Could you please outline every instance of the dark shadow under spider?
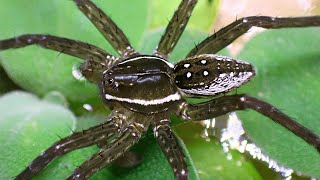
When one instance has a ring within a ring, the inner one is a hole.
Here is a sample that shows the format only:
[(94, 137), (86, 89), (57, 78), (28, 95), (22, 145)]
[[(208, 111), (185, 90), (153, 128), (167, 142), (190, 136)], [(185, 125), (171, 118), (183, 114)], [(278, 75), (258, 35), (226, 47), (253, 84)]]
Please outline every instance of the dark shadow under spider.
[(131, 158), (135, 156), (128, 151), (139, 139), (151, 125), (154, 131), (154, 135), (173, 170), (176, 179), (188, 179), (189, 175), (184, 155), (170, 127), (170, 115), (175, 114), (185, 120), (197, 121), (216, 117), (237, 110), (251, 109), (260, 113), (286, 128), (320, 151), (320, 137), (310, 130), (304, 127), (276, 108), (268, 103), (245, 94), (226, 95), (201, 104), (189, 104), (183, 99), (183, 95), (196, 96), (213, 96), (233, 90), (251, 79), (255, 74), (254, 68), (250, 63), (214, 54), (225, 47), (254, 26), (270, 29), (294, 27), (320, 26), (320, 16), (281, 18), (262, 16), (245, 17), (237, 20), (206, 39), (191, 50), (186, 59), (174, 65), (170, 64), (166, 59), (172, 51), (185, 28), (197, 0), (183, 0), (170, 21), (153, 55), (142, 55), (133, 48), (120, 28), (105, 14), (89, 0), (74, 0), (75, 4), (91, 21), (119, 54), (118, 58), (93, 45), (75, 40), (48, 35), (36, 34), (28, 34), (0, 41), (0, 50), (23, 47), (36, 44), (46, 48), (76, 57), (85, 60), (80, 68), (81, 72), (89, 81), (98, 85), (105, 104), (112, 109), (112, 113), (104, 123), (81, 132), (76, 132), (55, 143), (36, 158), (32, 162), (16, 179), (29, 179), (36, 175), (56, 158), (74, 150), (98, 144), (101, 149), (99, 153), (95, 154), (76, 169), (68, 179), (86, 179), (109, 164), (124, 157)]

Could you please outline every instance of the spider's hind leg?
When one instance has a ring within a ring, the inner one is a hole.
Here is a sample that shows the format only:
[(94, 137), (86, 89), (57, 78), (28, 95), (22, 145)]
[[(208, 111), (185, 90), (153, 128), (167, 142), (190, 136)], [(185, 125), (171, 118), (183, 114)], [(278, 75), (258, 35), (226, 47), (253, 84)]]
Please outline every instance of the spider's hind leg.
[(302, 139), (306, 142), (315, 147), (320, 154), (320, 136), (316, 134), (307, 128), (303, 126), (270, 104), (258, 99), (245, 94), (238, 94), (236, 95), (231, 95), (220, 97), (210, 101), (198, 104), (191, 105), (184, 102), (181, 106), (181, 111), (179, 112), (179, 116), (186, 120), (204, 120), (209, 119), (223, 115), (234, 111), (247, 109), (251, 109), (258, 112), (284, 127)]
[(259, 27), (269, 29), (289, 28), (294, 27), (301, 27), (320, 26), (320, 16), (295, 17), (280, 18), (276, 17), (262, 16), (252, 16), (250, 17), (246, 17), (239, 19), (225, 27), (220, 30), (203, 41), (199, 44), (193, 49), (191, 50), (187, 56), (188, 57), (201, 54), (214, 54), (227, 46), (240, 36), (248, 31), (252, 27)]

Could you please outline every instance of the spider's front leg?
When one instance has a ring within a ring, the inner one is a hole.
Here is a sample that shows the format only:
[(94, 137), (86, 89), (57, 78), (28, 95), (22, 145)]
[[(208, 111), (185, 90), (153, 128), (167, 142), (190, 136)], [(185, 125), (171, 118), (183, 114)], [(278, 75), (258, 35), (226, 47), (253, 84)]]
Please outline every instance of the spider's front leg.
[(197, 2), (197, 0), (182, 0), (178, 8), (175, 12), (168, 25), (166, 28), (165, 33), (161, 38), (161, 39), (156, 49), (154, 54), (163, 58), (165, 58), (171, 53), (179, 39), (187, 24), (193, 10), (193, 9)]
[(187, 120), (202, 120), (209, 119), (229, 113), (234, 111), (247, 109), (251, 109), (256, 111), (271, 119), (275, 122), (281, 125), (289, 130), (317, 149), (318, 152), (320, 152), (320, 136), (298, 123), (275, 107), (268, 103), (258, 99), (245, 94), (240, 94), (236, 95), (232, 95), (220, 97), (210, 101), (204, 103), (192, 105), (185, 103), (181, 106), (180, 116)]
[(74, 0), (74, 1), (80, 10), (85, 14), (101, 33), (108, 41), (117, 52), (124, 58), (133, 56), (138, 54), (133, 48), (125, 35), (119, 27), (114, 23), (110, 17), (109, 17), (100, 9), (92, 2), (89, 0)]
[(246, 17), (239, 19), (225, 27), (220, 30), (203, 41), (194, 48), (190, 52), (187, 56), (188, 57), (200, 54), (214, 54), (222, 49), (227, 46), (240, 36), (248, 31), (252, 27), (259, 27), (269, 29), (289, 28), (294, 27), (303, 27), (320, 26), (320, 16), (298, 17), (281, 18), (265, 16), (252, 16), (250, 17)]
[(66, 137), (55, 143), (50, 147), (41, 153), (41, 155), (34, 159), (28, 167), (15, 178), (18, 179), (29, 179), (36, 175), (42, 170), (52, 161), (57, 157), (61, 156), (70, 152), (74, 150), (79, 149), (86, 147), (91, 146), (98, 143), (103, 140), (108, 141), (106, 140), (111, 139), (118, 134), (119, 130), (122, 126), (122, 121), (118, 115), (114, 113), (109, 118), (106, 122), (102, 124), (83, 131), (74, 133), (70, 136)]
[(19, 36), (13, 38), (2, 40), (0, 42), (0, 51), (9, 49), (25, 47), (31, 45), (38, 45), (44, 48), (52, 50), (79, 58), (86, 61), (80, 67), (83, 74), (86, 78), (92, 82), (97, 83), (100, 78), (99, 72), (112, 66), (116, 62), (117, 58), (101, 49), (93, 45), (87, 43), (66, 38), (59, 37), (50, 35), (38, 34), (27, 34)]
[(13, 38), (2, 40), (0, 42), (0, 51), (9, 49), (25, 47), (31, 45), (38, 45), (44, 48), (56, 51), (60, 53), (66, 54), (86, 60), (86, 59), (102, 63), (107, 60), (108, 61), (112, 61), (116, 59), (115, 57), (101, 49), (93, 45), (87, 43), (66, 38), (59, 37), (50, 35), (40, 34), (27, 34), (19, 36)]
[(154, 134), (160, 146), (163, 153), (164, 153), (172, 168), (176, 179), (180, 180), (187, 179), (188, 179), (189, 175), (185, 158), (181, 148), (177, 142), (177, 141), (174, 135), (171, 130), (170, 125), (170, 119), (167, 117), (162, 117), (155, 121), (153, 129), (154, 129)]

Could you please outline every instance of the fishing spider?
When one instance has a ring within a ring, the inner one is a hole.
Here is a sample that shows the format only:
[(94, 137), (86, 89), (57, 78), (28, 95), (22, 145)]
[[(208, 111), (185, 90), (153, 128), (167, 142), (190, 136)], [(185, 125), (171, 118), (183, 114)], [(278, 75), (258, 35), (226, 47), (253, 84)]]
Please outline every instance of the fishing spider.
[[(169, 23), (153, 55), (142, 55), (133, 48), (124, 34), (111, 19), (90, 0), (74, 0), (76, 5), (90, 20), (120, 55), (118, 58), (93, 45), (75, 40), (43, 34), (27, 34), (0, 41), (0, 50), (23, 47), (36, 44), (42, 47), (77, 57), (84, 60), (80, 68), (84, 77), (99, 87), (103, 101), (113, 111), (104, 123), (80, 132), (76, 132), (58, 141), (34, 159), (28, 167), (15, 178), (18, 179), (29, 179), (36, 175), (58, 156), (64, 155), (74, 150), (98, 144), (101, 150), (73, 171), (72, 175), (67, 179), (86, 179), (109, 164), (119, 158), (135, 156), (128, 150), (137, 142), (150, 126), (154, 129), (154, 135), (171, 166), (176, 179), (188, 179), (189, 175), (184, 155), (170, 127), (170, 115), (175, 114), (187, 121), (197, 121), (213, 118), (236, 110), (252, 109), (271, 119), (289, 130), (320, 151), (320, 137), (310, 130), (304, 127), (270, 104), (246, 94), (240, 94), (219, 96), (217, 94), (224, 93), (234, 89), (249, 81), (255, 74), (255, 69), (250, 63), (214, 54), (231, 43), (254, 26), (271, 29), (293, 27), (320, 26), (320, 16), (281, 18), (262, 16), (247, 17), (239, 19), (207, 38), (190, 51), (186, 58), (174, 65), (168, 62), (167, 58), (174, 48), (186, 26), (197, 0), (182, 0), (178, 8)], [(189, 104), (182, 98), (186, 96), (209, 96), (218, 97), (210, 101), (198, 104)]]

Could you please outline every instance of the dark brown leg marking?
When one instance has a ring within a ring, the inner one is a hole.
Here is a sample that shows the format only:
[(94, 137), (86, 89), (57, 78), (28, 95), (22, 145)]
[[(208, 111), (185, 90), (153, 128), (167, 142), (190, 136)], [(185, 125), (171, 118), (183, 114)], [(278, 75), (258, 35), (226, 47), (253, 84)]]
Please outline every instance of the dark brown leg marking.
[(199, 104), (191, 105), (187, 105), (187, 104), (183, 107), (180, 115), (187, 120), (203, 120), (213, 118), (231, 112), (239, 110), (250, 109), (254, 110), (273, 120), (275, 122), (286, 128), (305, 141), (316, 148), (320, 153), (320, 136), (311, 131), (295, 121), (291, 118), (270, 104), (258, 99), (245, 94), (241, 94), (237, 95), (232, 95), (220, 97), (211, 101)]
[(245, 17), (238, 20), (223, 28), (203, 41), (194, 48), (190, 52), (187, 56), (188, 57), (200, 54), (214, 54), (222, 49), (227, 46), (240, 36), (248, 31), (251, 27), (255, 26), (256, 27), (260, 27), (268, 29), (273, 29), (295, 27), (303, 27), (316, 26), (320, 26), (320, 16), (298, 17), (286, 18), (282, 18), (263, 16), (253, 16), (249, 17)]

